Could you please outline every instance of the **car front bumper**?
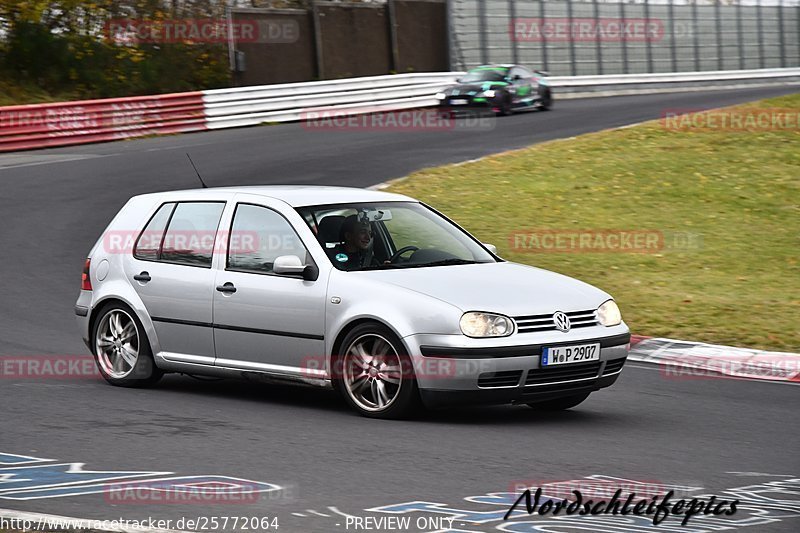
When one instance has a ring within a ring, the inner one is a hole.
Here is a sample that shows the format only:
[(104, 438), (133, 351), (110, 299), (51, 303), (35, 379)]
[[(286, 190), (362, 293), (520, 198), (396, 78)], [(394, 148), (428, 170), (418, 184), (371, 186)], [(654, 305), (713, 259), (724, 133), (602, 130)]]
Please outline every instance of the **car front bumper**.
[[(441, 112), (451, 114), (457, 116), (472, 115), (481, 116), (499, 111), (500, 103), (494, 100), (496, 99), (465, 97), (461, 98), (455, 97), (451, 98), (449, 97), (440, 101), (438, 107)], [(451, 103), (451, 99), (460, 100), (466, 100), (467, 103), (455, 105)]]
[[(423, 401), (430, 407), (448, 405), (526, 403), (589, 392), (612, 385), (621, 372), (630, 348), (630, 334), (625, 325), (611, 328), (588, 328), (577, 333), (565, 334), (556, 331), (554, 335), (522, 335), (510, 342), (511, 336), (503, 339), (468, 339), (464, 336), (448, 335), (412, 335), (404, 339), (412, 355), (417, 381)], [(600, 360), (584, 363), (577, 363), (541, 368), (542, 348), (563, 345), (591, 344), (600, 343)], [(524, 337), (531, 342), (519, 342)]]

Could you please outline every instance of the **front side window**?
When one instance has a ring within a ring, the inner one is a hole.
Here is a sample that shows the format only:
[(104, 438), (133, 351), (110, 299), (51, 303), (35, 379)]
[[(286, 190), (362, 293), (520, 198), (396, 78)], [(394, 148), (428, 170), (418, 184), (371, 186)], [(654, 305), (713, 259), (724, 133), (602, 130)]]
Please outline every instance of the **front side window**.
[(463, 77), (459, 81), (462, 83), (470, 83), (491, 81), (495, 82), (504, 81), (508, 72), (506, 69), (482, 68), (474, 69), (470, 71)]
[(215, 243), (216, 234), (221, 216), (225, 205), (224, 202), (186, 202), (178, 204), (173, 213), (163, 240), (159, 261), (195, 266), (207, 267), (211, 266)]
[(313, 231), (335, 267), (340, 270), (365, 270), (420, 267), (495, 262), (495, 258), (470, 236), (452, 223), (424, 205), (413, 202), (389, 202), (380, 204), (366, 203), (320, 206), (297, 209)]
[(236, 208), (229, 237), (227, 266), (229, 270), (271, 274), (276, 257), (291, 255), (297, 256), (303, 264), (310, 264), (310, 259), (307, 255), (307, 251), (299, 237), (290, 224), (283, 216), (269, 208), (248, 204), (239, 204)]

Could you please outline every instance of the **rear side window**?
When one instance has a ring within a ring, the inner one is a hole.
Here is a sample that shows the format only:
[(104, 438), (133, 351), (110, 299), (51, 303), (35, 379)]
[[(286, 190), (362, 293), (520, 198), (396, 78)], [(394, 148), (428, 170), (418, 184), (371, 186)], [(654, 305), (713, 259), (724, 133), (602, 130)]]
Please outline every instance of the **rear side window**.
[(195, 266), (207, 267), (211, 266), (214, 249), (216, 234), (225, 202), (185, 202), (178, 203), (171, 217), (161, 247), (161, 251), (158, 260), (173, 263)]
[(158, 259), (159, 252), (166, 227), (176, 203), (168, 203), (161, 206), (152, 217), (143, 231), (139, 236), (134, 247), (134, 255), (137, 259), (154, 261)]

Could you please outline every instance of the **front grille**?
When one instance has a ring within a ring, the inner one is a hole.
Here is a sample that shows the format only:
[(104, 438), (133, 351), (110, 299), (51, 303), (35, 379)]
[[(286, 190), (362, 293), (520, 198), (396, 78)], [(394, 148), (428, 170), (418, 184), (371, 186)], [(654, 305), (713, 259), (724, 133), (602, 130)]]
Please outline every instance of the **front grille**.
[[(552, 331), (556, 330), (555, 324), (553, 320), (553, 313), (547, 314), (521, 316), (513, 317), (517, 325), (517, 329), (518, 333), (524, 333), (548, 331)], [(571, 329), (594, 326), (597, 325), (597, 322), (594, 310), (586, 310), (584, 311), (574, 311), (564, 313), (570, 318)]]
[(478, 386), (483, 388), (516, 386), (519, 384), (522, 374), (522, 370), (515, 370), (513, 371), (508, 371), (492, 372), (480, 374), (478, 381)]
[(607, 362), (603, 374), (604, 376), (616, 373), (620, 371), (625, 363), (626, 358), (621, 358), (619, 359), (611, 360)]
[(525, 381), (525, 385), (544, 385), (566, 381), (596, 378), (599, 373), (601, 362), (596, 362), (577, 364), (569, 364), (561, 366), (547, 367), (540, 369), (530, 370)]

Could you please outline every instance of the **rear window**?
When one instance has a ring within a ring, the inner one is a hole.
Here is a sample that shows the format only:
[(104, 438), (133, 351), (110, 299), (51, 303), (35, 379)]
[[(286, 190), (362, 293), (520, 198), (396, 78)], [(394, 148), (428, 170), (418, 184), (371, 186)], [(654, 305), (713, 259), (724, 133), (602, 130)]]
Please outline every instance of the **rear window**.
[(166, 262), (193, 266), (210, 267), (215, 247), (217, 229), (226, 202), (171, 202), (161, 206), (152, 217), (138, 238), (134, 250), (134, 257), (141, 260)]
[(150, 220), (144, 230), (138, 238), (134, 248), (134, 255), (137, 259), (154, 261), (158, 259), (160, 249), (166, 227), (176, 203), (167, 203), (160, 207)]
[(196, 266), (211, 267), (216, 234), (221, 216), (224, 208), (224, 202), (187, 202), (178, 204), (173, 213), (167, 228), (161, 248), (160, 261)]

